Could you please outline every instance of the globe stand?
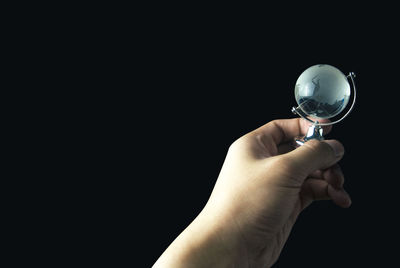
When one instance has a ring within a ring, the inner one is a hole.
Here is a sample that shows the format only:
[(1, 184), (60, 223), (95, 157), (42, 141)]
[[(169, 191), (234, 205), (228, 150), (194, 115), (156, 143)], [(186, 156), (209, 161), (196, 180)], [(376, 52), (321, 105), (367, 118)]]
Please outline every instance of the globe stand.
[(316, 121), (315, 124), (311, 125), (308, 130), (306, 135), (303, 137), (300, 136), (296, 137), (294, 141), (295, 141), (294, 146), (297, 147), (301, 146), (306, 142), (311, 139), (324, 140), (323, 134), (323, 130), (321, 126), (319, 124), (318, 126), (318, 121)]

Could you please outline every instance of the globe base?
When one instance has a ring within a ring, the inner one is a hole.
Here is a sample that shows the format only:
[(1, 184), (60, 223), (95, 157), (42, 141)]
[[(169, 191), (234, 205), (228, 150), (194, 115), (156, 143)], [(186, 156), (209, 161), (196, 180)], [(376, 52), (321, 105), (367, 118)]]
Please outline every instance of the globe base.
[(293, 142), (293, 147), (297, 148), (298, 147), (302, 146), (306, 141), (305, 142), (304, 137), (302, 137), (298, 136), (300, 137), (296, 137)]
[(318, 124), (318, 120), (316, 123), (309, 127), (309, 128), (305, 137), (300, 136), (296, 137), (293, 144), (296, 148), (303, 145), (306, 142), (312, 139), (323, 140), (324, 140), (323, 134), (323, 130), (321, 126), (316, 124)]

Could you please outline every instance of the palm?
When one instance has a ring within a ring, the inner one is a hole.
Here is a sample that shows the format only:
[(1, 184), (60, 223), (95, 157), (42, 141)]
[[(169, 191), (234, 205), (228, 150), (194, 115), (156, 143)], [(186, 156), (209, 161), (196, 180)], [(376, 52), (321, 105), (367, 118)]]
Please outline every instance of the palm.
[(230, 148), (209, 201), (200, 214), (170, 246), (157, 262), (155, 267), (187, 267), (191, 265), (195, 267), (269, 267), (276, 261), (300, 212), (314, 200), (331, 199), (340, 206), (348, 207), (352, 201), (342, 187), (344, 178), (337, 163), (343, 155), (345, 149), (338, 141), (328, 140), (323, 142), (315, 141), (306, 142), (303, 146), (294, 150), (290, 143), (296, 135), (304, 135), (308, 127), (302, 119), (273, 121), (246, 135), (234, 142)]
[[(233, 216), (248, 254), (253, 256), (248, 258), (252, 260), (255, 267), (262, 267), (273, 264), (278, 257), (300, 212), (315, 199), (329, 199), (329, 183), (341, 185), (343, 176), (333, 174), (332, 169), (322, 170), (317, 170), (309, 174), (304, 173), (299, 169), (295, 176), (305, 177), (294, 182), (293, 172), (287, 166), (283, 158), (278, 156), (283, 155), (294, 149), (290, 144), (294, 137), (305, 133), (308, 126), (299, 120), (283, 120), (272, 122), (246, 135), (233, 144), (229, 152), (215, 189), (221, 195), (228, 195), (228, 200), (241, 199), (240, 207), (245, 204), (245, 211), (235, 207)], [(229, 196), (229, 191), (224, 187), (225, 183), (234, 183), (240, 191), (235, 190), (235, 197)], [(231, 202), (230, 206), (235, 206)]]

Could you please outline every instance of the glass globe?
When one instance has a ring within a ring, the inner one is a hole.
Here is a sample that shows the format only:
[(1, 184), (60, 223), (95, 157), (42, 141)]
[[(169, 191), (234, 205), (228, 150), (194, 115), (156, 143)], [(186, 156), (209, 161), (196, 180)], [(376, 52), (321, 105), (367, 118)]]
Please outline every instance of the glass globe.
[(330, 118), (340, 113), (346, 106), (350, 97), (350, 85), (345, 75), (339, 70), (331, 65), (323, 64), (315, 65), (307, 69), (301, 74), (297, 80), (295, 88), (295, 98), (301, 110), (309, 116), (317, 118)]

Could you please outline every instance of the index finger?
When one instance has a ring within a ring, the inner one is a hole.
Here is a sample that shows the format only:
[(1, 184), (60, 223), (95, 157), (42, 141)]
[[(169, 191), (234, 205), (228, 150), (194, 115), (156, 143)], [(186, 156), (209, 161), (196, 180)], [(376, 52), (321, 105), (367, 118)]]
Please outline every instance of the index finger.
[[(312, 124), (301, 118), (295, 118), (293, 119), (286, 119), (274, 120), (262, 126), (255, 130), (255, 132), (260, 138), (264, 145), (270, 144), (272, 142), (276, 145), (293, 140), (297, 136), (303, 136), (307, 133), (308, 129)], [(323, 133), (326, 134), (330, 132), (332, 126), (323, 126)], [(320, 120), (320, 122), (329, 122), (329, 120)]]

